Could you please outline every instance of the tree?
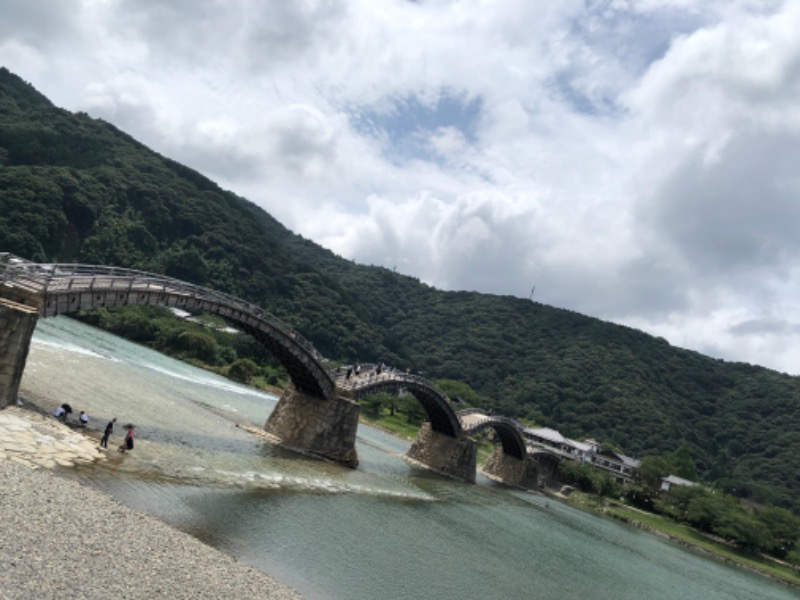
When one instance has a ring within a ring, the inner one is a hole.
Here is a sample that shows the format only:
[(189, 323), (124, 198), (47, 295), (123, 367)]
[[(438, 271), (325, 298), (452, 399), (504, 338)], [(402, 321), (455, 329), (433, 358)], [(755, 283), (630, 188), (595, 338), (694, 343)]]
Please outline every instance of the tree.
[(217, 344), (213, 337), (204, 333), (193, 331), (183, 331), (177, 337), (177, 345), (179, 350), (189, 357), (194, 358), (210, 363), (214, 362), (217, 354)]
[(465, 404), (464, 408), (469, 407), (481, 407), (484, 403), (480, 395), (467, 384), (463, 382), (450, 379), (441, 379), (436, 381), (436, 386), (440, 389), (451, 399), (457, 399)]
[(641, 458), (639, 468), (637, 471), (637, 480), (653, 492), (659, 491), (663, 478), (670, 474), (671, 469), (669, 464), (663, 457), (654, 455), (648, 455)]
[[(661, 513), (667, 515), (676, 520), (685, 522), (690, 518), (687, 516), (690, 505), (695, 498), (705, 498), (710, 495), (705, 489), (697, 486), (674, 486), (668, 492), (660, 494), (654, 502), (654, 508)], [(700, 518), (704, 505), (699, 505), (695, 507), (698, 520)]]
[(713, 533), (733, 542), (742, 550), (752, 552), (774, 548), (776, 542), (769, 529), (764, 524), (751, 514), (735, 504), (722, 511), (717, 517), (717, 521), (713, 528)]
[(591, 484), (590, 469), (592, 468), (587, 465), (574, 461), (563, 460), (558, 463), (558, 476), (560, 480), (568, 484), (577, 486), (582, 491), (591, 491)]
[(196, 248), (179, 251), (170, 254), (166, 257), (165, 264), (165, 268), (167, 275), (201, 285), (206, 283), (208, 276), (208, 266), (204, 259)]
[(648, 510), (654, 510), (656, 500), (659, 496), (662, 479), (670, 473), (671, 467), (663, 457), (655, 455), (648, 455), (640, 458), (640, 466), (636, 473), (636, 481), (625, 488), (624, 492), (626, 498), (638, 507)]
[(417, 399), (417, 398), (410, 394), (398, 398), (398, 411), (404, 413), (409, 424), (419, 425), (426, 419), (427, 415)]
[(779, 558), (784, 558), (797, 546), (798, 538), (800, 538), (800, 519), (789, 511), (785, 509), (774, 507), (767, 507), (756, 512), (755, 516), (768, 530), (774, 542), (770, 548), (765, 548), (766, 551)]
[(368, 416), (374, 418), (378, 417), (383, 406), (384, 406), (386, 394), (379, 393), (377, 394), (371, 394), (361, 399), (359, 402), (362, 411)]
[(110, 314), (105, 324), (115, 334), (140, 343), (147, 343), (153, 341), (157, 336), (159, 332), (158, 324), (152, 319), (139, 311), (126, 311), (124, 312), (115, 312)]
[(695, 462), (688, 446), (685, 442), (667, 457), (667, 461), (673, 469), (673, 474), (686, 479), (694, 481), (698, 480)]
[(242, 358), (234, 361), (229, 367), (228, 374), (231, 378), (244, 383), (250, 383), (252, 379), (259, 369), (256, 363), (247, 358)]
[[(718, 533), (718, 528), (724, 523), (732, 523), (731, 519), (725, 520), (732, 513), (743, 511), (737, 501), (729, 495), (709, 492), (702, 488), (692, 487), (691, 489), (694, 493), (690, 495), (690, 499), (686, 508), (684, 520), (698, 529), (711, 533)], [(676, 491), (682, 489), (678, 487)]]

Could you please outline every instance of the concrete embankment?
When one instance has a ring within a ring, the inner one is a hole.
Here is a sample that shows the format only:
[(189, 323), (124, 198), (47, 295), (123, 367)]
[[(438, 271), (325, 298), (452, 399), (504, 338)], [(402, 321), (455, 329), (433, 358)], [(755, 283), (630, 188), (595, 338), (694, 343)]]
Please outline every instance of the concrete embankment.
[(128, 508), (100, 492), (54, 471), (78, 463), (104, 459), (95, 441), (46, 416), (14, 407), (0, 411), (0, 562), (0, 598), (4, 600), (38, 598), (127, 599), (239, 598), (302, 599), (297, 592), (254, 569), (153, 518)]

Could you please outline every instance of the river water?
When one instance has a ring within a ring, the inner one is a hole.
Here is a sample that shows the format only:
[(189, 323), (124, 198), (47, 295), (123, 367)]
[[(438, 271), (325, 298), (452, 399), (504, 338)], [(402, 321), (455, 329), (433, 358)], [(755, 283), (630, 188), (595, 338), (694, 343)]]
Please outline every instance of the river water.
[(113, 415), (119, 424), (136, 423), (137, 447), (126, 456), (113, 450), (125, 433), (119, 426), (111, 440), (107, 461), (69, 472), (127, 505), (160, 518), (292, 586), (311, 599), (572, 599), (741, 600), (798, 598), (796, 591), (695, 553), (640, 530), (536, 495), (512, 490), (479, 476), (477, 485), (458, 484), (409, 465), (401, 458), (409, 443), (361, 424), (357, 444), (361, 465), (355, 471), (271, 446), (236, 423), (263, 425), (277, 398), (233, 383), (62, 316), (38, 323), (21, 388), (21, 396), (47, 410), (64, 401), (89, 413), (96, 434)]

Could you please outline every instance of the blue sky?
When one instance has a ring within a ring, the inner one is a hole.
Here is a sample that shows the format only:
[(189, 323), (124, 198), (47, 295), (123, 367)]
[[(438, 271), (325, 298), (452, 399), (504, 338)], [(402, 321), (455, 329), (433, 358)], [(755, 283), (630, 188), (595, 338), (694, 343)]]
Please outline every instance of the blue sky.
[(800, 237), (794, 232), (800, 205), (800, 181), (793, 159), (800, 149), (800, 2), (769, 0), (419, 0), (299, 0), (295, 2), (159, 0), (0, 0), (0, 56), (4, 65), (30, 82), (58, 105), (110, 121), (154, 149), (203, 172), (224, 187), (256, 202), (288, 227), (349, 259), (393, 268), (442, 289), (461, 289), (527, 297), (535, 284), (537, 301), (632, 326), (710, 355), (800, 373)]
[(366, 136), (373, 136), (385, 140), (384, 155), (388, 160), (396, 164), (401, 164), (410, 160), (427, 160), (445, 166), (436, 152), (432, 152), (427, 141), (431, 134), (442, 128), (455, 129), (469, 143), (473, 144), (477, 142), (476, 137), (481, 110), (481, 98), (454, 94), (448, 90), (442, 90), (432, 98), (421, 98), (415, 94), (391, 100), (386, 107), (356, 106), (349, 115), (354, 127)]

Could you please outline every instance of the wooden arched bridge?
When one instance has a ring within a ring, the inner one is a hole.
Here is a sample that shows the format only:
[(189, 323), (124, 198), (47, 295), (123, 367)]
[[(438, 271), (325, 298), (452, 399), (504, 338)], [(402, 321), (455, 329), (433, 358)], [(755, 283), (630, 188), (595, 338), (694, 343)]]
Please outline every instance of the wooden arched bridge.
[[(219, 315), (252, 336), (269, 350), (286, 370), (292, 382), (265, 424), (265, 429), (286, 445), (354, 466), (357, 462), (355, 439), (359, 413), (358, 400), (374, 392), (410, 393), (418, 400), (428, 416), (428, 422), (409, 452), (409, 457), (440, 472), (463, 479), (474, 481), (476, 446), (470, 436), (492, 427), (501, 441), (500, 463), (523, 463), (528, 459), (521, 430), (513, 420), (474, 411), (456, 412), (446, 395), (422, 377), (390, 370), (348, 378), (329, 371), (325, 366), (326, 360), (296, 330), (256, 305), (227, 294), (161, 275), (137, 270), (97, 265), (36, 263), (8, 254), (0, 254), (0, 318), (8, 322), (0, 346), (0, 374), (0, 407), (7, 405), (16, 397), (36, 319), (69, 314), (92, 308), (132, 305), (155, 305), (207, 312)], [(18, 332), (18, 340), (8, 332)], [(17, 328), (12, 328), (15, 313)], [(500, 479), (509, 479), (498, 472)]]

